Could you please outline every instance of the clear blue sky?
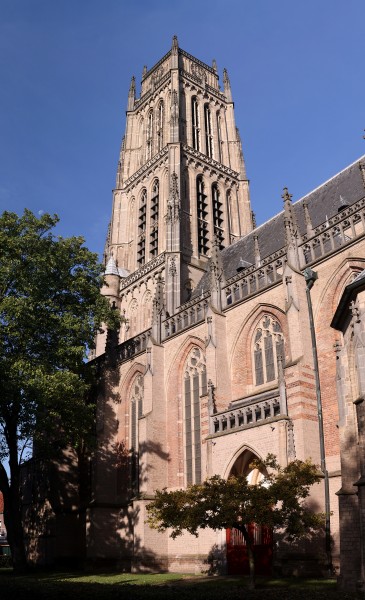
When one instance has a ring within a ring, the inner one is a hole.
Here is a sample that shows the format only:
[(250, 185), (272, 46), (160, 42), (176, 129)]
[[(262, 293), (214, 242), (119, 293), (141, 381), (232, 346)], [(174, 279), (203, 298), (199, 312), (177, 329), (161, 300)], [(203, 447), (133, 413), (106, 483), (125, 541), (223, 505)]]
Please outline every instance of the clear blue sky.
[(135, 0), (134, 4), (123, 0), (0, 0), (0, 209), (21, 212), (27, 207), (34, 211), (56, 212), (61, 218), (59, 233), (66, 235), (83, 235), (90, 249), (102, 253), (111, 207), (111, 197), (124, 123), (127, 95), (131, 76), (135, 74), (139, 84), (144, 63), (151, 67), (170, 48), (172, 35), (176, 34), (183, 49), (209, 64), (216, 58), (220, 75), (224, 66), (229, 72), (251, 188), (251, 200), (259, 224), (282, 209), (281, 190), (286, 185), (296, 200), (365, 153), (365, 142), (362, 137), (365, 126), (365, 0), (228, 0), (224, 2), (201, 0)]

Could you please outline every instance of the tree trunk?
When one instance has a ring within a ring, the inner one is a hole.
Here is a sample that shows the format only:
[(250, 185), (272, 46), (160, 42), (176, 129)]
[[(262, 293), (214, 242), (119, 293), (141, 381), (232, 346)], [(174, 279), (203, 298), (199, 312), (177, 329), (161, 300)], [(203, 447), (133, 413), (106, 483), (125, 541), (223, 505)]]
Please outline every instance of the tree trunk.
[(255, 589), (255, 558), (253, 549), (253, 545), (247, 529), (245, 525), (241, 523), (238, 523), (233, 526), (242, 532), (246, 545), (248, 554), (249, 566), (249, 589)]
[(8, 475), (3, 465), (0, 463), (0, 491), (2, 491), (4, 500), (4, 521), (7, 532), (7, 536), (11, 552), (14, 571), (19, 573), (24, 572), (27, 568), (27, 564), (24, 540), (24, 535), (21, 508), (20, 483), (20, 468), (18, 464), (14, 464), (14, 461), (10, 461), (10, 465), (11, 483), (9, 483)]

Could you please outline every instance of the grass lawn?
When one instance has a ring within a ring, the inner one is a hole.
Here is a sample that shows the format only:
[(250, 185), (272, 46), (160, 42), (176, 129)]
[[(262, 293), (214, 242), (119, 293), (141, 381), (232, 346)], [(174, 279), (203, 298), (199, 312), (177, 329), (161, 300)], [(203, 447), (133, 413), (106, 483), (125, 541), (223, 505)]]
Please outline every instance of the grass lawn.
[(211, 577), (175, 574), (118, 574), (104, 573), (86, 574), (79, 572), (52, 572), (34, 573), (24, 576), (15, 576), (10, 569), (0, 569), (0, 600), (30, 600), (34, 598), (42, 600), (61, 600), (71, 598), (75, 600), (187, 600), (301, 600), (352, 600), (353, 595), (337, 592), (335, 580), (271, 579), (258, 579), (257, 590), (250, 592), (247, 588), (247, 579), (230, 577)]

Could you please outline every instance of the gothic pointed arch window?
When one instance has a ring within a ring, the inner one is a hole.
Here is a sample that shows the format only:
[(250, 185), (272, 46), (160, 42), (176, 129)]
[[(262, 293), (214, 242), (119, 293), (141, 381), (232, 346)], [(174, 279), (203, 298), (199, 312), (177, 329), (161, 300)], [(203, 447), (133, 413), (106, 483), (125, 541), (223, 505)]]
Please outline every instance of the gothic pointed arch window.
[(157, 178), (153, 183), (152, 190), (151, 204), (150, 215), (150, 256), (152, 257), (157, 256), (158, 252), (158, 230), (159, 208), (159, 182)]
[(220, 250), (224, 248), (224, 243), (223, 220), (223, 203), (222, 205), (220, 194), (217, 183), (212, 183), (212, 202), (213, 218), (214, 234), (219, 243)]
[(208, 239), (209, 235), (208, 226), (208, 208), (207, 197), (205, 193), (205, 188), (202, 176), (198, 176), (196, 182), (197, 208), (197, 223), (198, 245), (198, 252), (203, 255), (207, 255), (208, 251)]
[(132, 384), (130, 394), (130, 443), (131, 465), (131, 487), (133, 492), (136, 493), (139, 491), (139, 433), (138, 423), (143, 413), (144, 385), (143, 375), (139, 372), (135, 377)]
[(203, 353), (198, 347), (194, 347), (190, 353), (186, 362), (184, 374), (184, 440), (185, 462), (186, 484), (200, 483), (202, 478), (201, 467), (201, 428), (200, 405), (200, 396), (207, 393), (207, 382), (205, 360)]
[(284, 339), (281, 326), (277, 319), (270, 315), (265, 314), (255, 332), (254, 339), (253, 355), (255, 376), (255, 383), (257, 386), (274, 381), (278, 378), (278, 362), (280, 358), (284, 365), (285, 355)]
[(200, 151), (200, 127), (199, 108), (199, 104), (195, 95), (191, 100), (192, 120), (192, 140), (194, 149)]
[(206, 149), (206, 153), (208, 157), (212, 158), (214, 157), (213, 144), (213, 136), (212, 125), (211, 112), (209, 104), (204, 104), (204, 115), (205, 133)]
[(217, 133), (218, 153), (218, 161), (222, 163), (222, 129), (221, 116), (219, 110), (216, 114), (217, 126)]
[(140, 267), (145, 264), (146, 256), (146, 232), (147, 210), (147, 190), (144, 188), (141, 193), (139, 205), (138, 231), (138, 250), (137, 261)]
[(226, 194), (227, 212), (228, 228), (228, 232), (230, 243), (233, 243), (234, 239), (232, 235), (233, 228), (232, 209), (232, 195), (231, 190), (228, 190)]
[(153, 110), (151, 109), (148, 114), (147, 119), (146, 145), (146, 160), (150, 160), (152, 158), (153, 152)]
[(161, 100), (158, 105), (157, 110), (156, 128), (157, 146), (157, 151), (159, 152), (163, 147), (163, 140), (164, 118), (164, 105), (162, 100)]

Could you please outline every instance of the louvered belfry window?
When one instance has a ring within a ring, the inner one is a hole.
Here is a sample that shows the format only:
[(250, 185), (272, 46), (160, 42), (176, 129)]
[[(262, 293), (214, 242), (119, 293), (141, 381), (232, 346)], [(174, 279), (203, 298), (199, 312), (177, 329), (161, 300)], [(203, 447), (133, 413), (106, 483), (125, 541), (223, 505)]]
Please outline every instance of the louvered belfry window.
[(220, 194), (216, 182), (212, 186), (212, 200), (213, 216), (214, 234), (219, 243), (220, 250), (224, 248), (224, 242), (223, 219), (223, 206), (220, 198)]
[(139, 266), (143, 266), (145, 264), (146, 256), (146, 229), (147, 207), (147, 193), (146, 189), (143, 189), (140, 199), (139, 211), (138, 230), (138, 250), (137, 259)]
[(254, 340), (253, 357), (255, 376), (255, 384), (260, 385), (276, 380), (278, 376), (278, 359), (281, 358), (283, 366), (285, 362), (285, 354), (284, 339), (280, 323), (275, 318), (270, 315), (265, 315), (262, 319), (255, 333)]
[(209, 237), (208, 222), (208, 210), (207, 197), (204, 192), (204, 184), (203, 180), (200, 175), (197, 179), (197, 217), (198, 239), (198, 250), (199, 254), (207, 255), (208, 251), (208, 241)]
[(152, 257), (157, 256), (158, 252), (158, 230), (159, 208), (159, 184), (158, 180), (155, 180), (152, 190), (151, 204), (150, 219), (150, 256)]

